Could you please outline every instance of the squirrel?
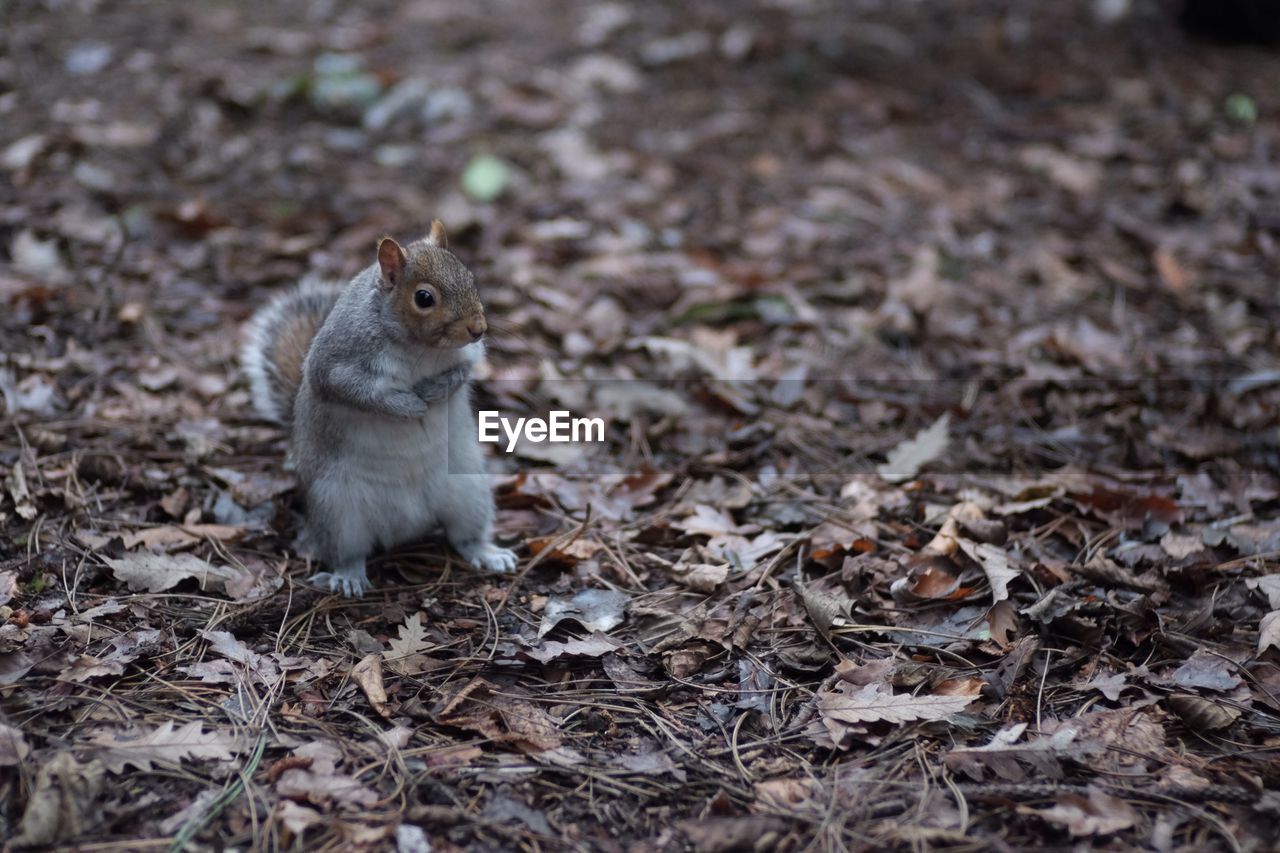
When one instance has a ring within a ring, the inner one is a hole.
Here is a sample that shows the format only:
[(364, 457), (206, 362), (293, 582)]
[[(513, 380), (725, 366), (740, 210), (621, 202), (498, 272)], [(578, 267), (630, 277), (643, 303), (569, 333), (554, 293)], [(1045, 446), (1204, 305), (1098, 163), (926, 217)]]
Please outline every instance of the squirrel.
[(305, 522), (296, 550), (316, 558), (328, 568), (310, 578), (311, 583), (349, 597), (360, 597), (370, 588), (365, 559), (378, 547), (389, 548), (417, 539), (439, 525), (455, 550), (471, 565), (494, 572), (510, 572), (518, 562), (515, 553), (492, 543), (494, 504), (470, 400), (470, 370), (484, 355), (485, 314), (472, 274), (448, 248), (445, 228), (435, 219), (428, 236), (402, 247), (389, 236), (377, 242), (377, 260), (346, 283), (305, 280), (259, 309), (247, 324), (242, 359), (257, 414), (290, 430), (290, 457), (305, 498)]

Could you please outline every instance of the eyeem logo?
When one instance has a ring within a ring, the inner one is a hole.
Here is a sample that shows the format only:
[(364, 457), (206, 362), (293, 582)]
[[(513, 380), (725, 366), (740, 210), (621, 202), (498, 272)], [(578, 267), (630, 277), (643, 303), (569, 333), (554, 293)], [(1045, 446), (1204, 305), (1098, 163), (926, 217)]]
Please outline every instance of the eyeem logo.
[(478, 442), (500, 444), (505, 433), (506, 441), (506, 452), (512, 453), (521, 437), (532, 443), (547, 441), (555, 443), (602, 442), (605, 438), (605, 423), (602, 418), (572, 417), (570, 412), (565, 410), (550, 411), (548, 419), (534, 417), (510, 419), (502, 417), (497, 410), (479, 410), (478, 415)]

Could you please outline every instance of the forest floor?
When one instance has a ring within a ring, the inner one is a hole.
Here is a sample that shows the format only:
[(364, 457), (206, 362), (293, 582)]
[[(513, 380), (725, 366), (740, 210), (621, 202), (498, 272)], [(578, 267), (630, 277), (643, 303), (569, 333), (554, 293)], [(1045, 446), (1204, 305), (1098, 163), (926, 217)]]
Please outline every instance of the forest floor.
[[(1194, 43), (1152, 2), (1106, 25), (1080, 0), (1019, 12), (1017, 3), (654, 2), (166, 3), (0, 2), (0, 555), (0, 837), (13, 847), (465, 850), (1274, 849), (1280, 811), (1280, 53)], [(279, 430), (254, 418), (237, 356), (238, 329), (257, 305), (310, 270), (343, 278), (371, 262), (378, 236), (419, 237), (437, 216), (478, 279), (494, 330), (476, 401), (514, 416), (560, 408), (609, 419), (604, 446), (526, 445), (493, 455), (500, 539), (522, 557), (516, 576), (479, 574), (434, 541), (374, 558), (372, 594), (351, 602), (306, 587), (310, 568), (290, 550), (302, 516)]]

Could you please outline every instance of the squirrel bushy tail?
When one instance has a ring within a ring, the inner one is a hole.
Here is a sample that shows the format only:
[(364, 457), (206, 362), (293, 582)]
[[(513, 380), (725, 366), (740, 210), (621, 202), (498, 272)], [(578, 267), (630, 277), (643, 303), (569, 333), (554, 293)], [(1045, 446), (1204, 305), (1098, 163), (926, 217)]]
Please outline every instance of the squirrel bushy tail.
[(304, 361), (311, 344), (345, 287), (342, 282), (305, 279), (296, 286), (278, 294), (255, 313), (247, 325), (241, 361), (249, 378), (253, 405), (258, 414), (265, 419), (287, 426), (291, 424), (295, 399), (302, 380)]

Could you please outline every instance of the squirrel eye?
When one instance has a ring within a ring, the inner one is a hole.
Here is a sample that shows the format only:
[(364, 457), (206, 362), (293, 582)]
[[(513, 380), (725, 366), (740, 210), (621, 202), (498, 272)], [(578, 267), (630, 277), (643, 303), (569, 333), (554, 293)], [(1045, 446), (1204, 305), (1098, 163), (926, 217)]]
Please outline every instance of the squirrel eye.
[(424, 289), (416, 290), (414, 295), (415, 305), (420, 309), (430, 308), (434, 303), (434, 298), (430, 291)]

